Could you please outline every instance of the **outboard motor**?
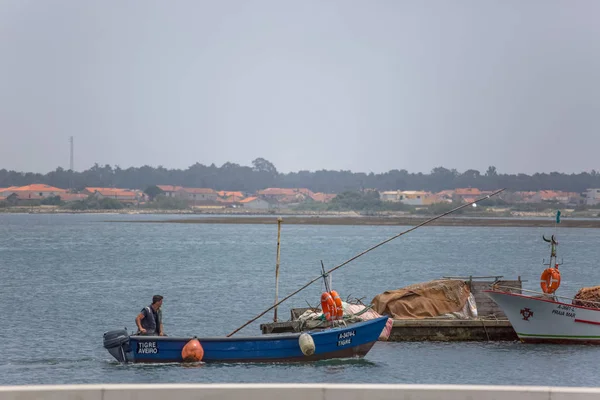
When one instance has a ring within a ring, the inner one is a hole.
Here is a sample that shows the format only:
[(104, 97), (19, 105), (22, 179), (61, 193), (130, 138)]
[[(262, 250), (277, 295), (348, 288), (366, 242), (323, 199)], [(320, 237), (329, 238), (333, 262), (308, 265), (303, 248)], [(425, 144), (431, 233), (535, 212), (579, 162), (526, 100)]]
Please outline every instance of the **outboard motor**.
[(126, 329), (121, 329), (104, 333), (104, 340), (103, 345), (108, 351), (117, 361), (122, 362), (127, 362), (126, 353), (130, 352), (129, 334), (128, 334)]

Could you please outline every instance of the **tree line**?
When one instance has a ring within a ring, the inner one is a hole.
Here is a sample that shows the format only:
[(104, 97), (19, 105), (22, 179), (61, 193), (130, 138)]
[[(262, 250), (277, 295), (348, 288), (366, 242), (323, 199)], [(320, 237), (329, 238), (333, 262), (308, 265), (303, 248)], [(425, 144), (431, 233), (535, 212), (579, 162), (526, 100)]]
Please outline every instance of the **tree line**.
[(162, 166), (154, 167), (146, 166), (123, 169), (118, 166), (96, 164), (84, 171), (71, 171), (59, 167), (45, 174), (0, 169), (0, 187), (21, 186), (36, 183), (42, 183), (61, 188), (80, 190), (86, 187), (117, 187), (143, 190), (152, 185), (174, 185), (190, 187), (201, 187), (222, 190), (242, 191), (251, 193), (269, 187), (292, 188), (308, 188), (314, 192), (339, 193), (368, 189), (387, 190), (420, 190), (436, 192), (447, 189), (471, 187), (483, 190), (492, 190), (500, 188), (517, 191), (558, 190), (572, 192), (582, 192), (588, 188), (600, 188), (600, 173), (596, 171), (568, 174), (556, 172), (528, 174), (502, 174), (492, 165), (483, 173), (477, 170), (470, 169), (461, 173), (454, 169), (436, 167), (429, 174), (411, 173), (404, 169), (395, 169), (379, 174), (337, 170), (300, 171), (281, 174), (271, 162), (263, 158), (256, 158), (250, 167), (228, 162), (220, 166), (196, 163), (185, 169), (168, 169)]

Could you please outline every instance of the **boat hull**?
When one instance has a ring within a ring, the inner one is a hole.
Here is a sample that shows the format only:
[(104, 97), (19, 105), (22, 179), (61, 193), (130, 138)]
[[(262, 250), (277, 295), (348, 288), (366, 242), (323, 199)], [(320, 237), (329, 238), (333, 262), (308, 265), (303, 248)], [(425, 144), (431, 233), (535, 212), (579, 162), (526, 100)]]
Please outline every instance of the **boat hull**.
[[(224, 337), (210, 338), (147, 336), (128, 335), (120, 331), (106, 332), (105, 337), (105, 347), (116, 360), (121, 362), (146, 363), (183, 362), (182, 349), (192, 339), (197, 338), (204, 351), (202, 362), (302, 362), (341, 358), (363, 357), (367, 354), (378, 339), (387, 321), (387, 317), (380, 318), (353, 324), (346, 327), (331, 328), (326, 330), (304, 332), (311, 336), (315, 346), (314, 353), (310, 355), (303, 354), (300, 346), (299, 339), (302, 333), (265, 335), (249, 337)], [(107, 334), (111, 338), (107, 342)]]
[(600, 310), (591, 308), (578, 306), (548, 299), (538, 298), (507, 292), (490, 290), (485, 292), (502, 310), (506, 315), (520, 340), (525, 343), (581, 344), (589, 344), (600, 345)]

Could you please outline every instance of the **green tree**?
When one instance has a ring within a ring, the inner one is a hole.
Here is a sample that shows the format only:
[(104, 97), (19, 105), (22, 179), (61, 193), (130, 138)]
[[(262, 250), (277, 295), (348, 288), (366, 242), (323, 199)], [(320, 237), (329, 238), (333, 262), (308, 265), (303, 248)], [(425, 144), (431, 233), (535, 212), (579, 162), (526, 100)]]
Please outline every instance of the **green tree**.
[(164, 194), (164, 191), (157, 186), (155, 185), (151, 185), (153, 186), (148, 186), (144, 191), (145, 194), (149, 196), (150, 201), (154, 201), (155, 197), (159, 195)]

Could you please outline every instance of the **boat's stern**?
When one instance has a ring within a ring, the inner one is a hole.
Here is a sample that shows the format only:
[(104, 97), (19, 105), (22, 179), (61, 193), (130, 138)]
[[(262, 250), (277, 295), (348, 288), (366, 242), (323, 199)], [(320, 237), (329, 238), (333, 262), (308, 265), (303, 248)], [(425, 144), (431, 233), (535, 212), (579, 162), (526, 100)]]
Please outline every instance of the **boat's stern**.
[(107, 349), (110, 354), (118, 361), (123, 363), (128, 361), (127, 354), (131, 352), (130, 343), (130, 339), (126, 329), (118, 329), (120, 330), (115, 330), (104, 333), (103, 338), (103, 347)]

